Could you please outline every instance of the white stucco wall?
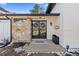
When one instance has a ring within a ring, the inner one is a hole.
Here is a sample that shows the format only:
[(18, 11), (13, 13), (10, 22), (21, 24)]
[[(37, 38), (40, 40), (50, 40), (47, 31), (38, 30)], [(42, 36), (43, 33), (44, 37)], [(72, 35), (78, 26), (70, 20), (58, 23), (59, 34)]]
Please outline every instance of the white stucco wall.
[[(49, 19), (51, 20), (47, 19), (47, 38), (48, 40), (52, 40), (52, 35), (53, 35), (55, 31), (54, 30), (54, 20), (56, 19)], [(52, 25), (50, 25), (50, 22), (52, 22)]]
[(4, 40), (4, 39), (7, 40), (11, 41), (10, 40), (10, 20), (0, 20), (0, 43), (5, 41)]
[[(64, 44), (63, 44), (63, 37), (65, 37), (63, 36), (63, 27), (65, 26), (63, 25), (63, 9), (62, 9), (63, 8), (63, 5), (62, 4), (56, 4), (53, 10), (51, 11), (51, 13), (60, 13), (60, 16), (57, 19), (55, 19), (54, 25), (57, 25), (61, 28), (58, 29), (57, 30), (55, 29), (55, 33), (57, 36), (59, 36), (59, 42), (60, 42), (60, 45), (64, 46)], [(61, 13), (60, 12), (61, 12)]]
[[(53, 9), (51, 13), (60, 13), (59, 21), (55, 21), (59, 23), (55, 23), (58, 24), (59, 24), (60, 28), (58, 31), (59, 31), (59, 33), (58, 35), (60, 36), (60, 44), (64, 47), (66, 47), (66, 45), (69, 45), (71, 49), (72, 48), (79, 48), (79, 35), (78, 37), (79, 33), (79, 4), (69, 3), (70, 4), (66, 3), (63, 3), (65, 4), (61, 3), (58, 4), (57, 3), (54, 9)], [(57, 31), (54, 33), (58, 33)]]
[(64, 4), (64, 46), (69, 45), (71, 49), (72, 48), (79, 48), (79, 35), (78, 37), (79, 33), (79, 4), (74, 4), (76, 3), (72, 4)]

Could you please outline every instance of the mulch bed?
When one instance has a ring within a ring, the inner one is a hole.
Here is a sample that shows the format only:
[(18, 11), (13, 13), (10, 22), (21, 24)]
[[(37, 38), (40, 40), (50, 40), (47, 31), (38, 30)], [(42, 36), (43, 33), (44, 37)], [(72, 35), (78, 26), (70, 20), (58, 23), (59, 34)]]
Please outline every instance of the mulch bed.
[(1, 52), (0, 51), (0, 56), (26, 56), (27, 54), (27, 52), (23, 51), (23, 50), (18, 52), (18, 54), (15, 50), (15, 48), (13, 48), (10, 46), (2, 49), (4, 50)]
[(23, 50), (22, 50), (17, 53), (18, 52), (14, 50), (17, 48), (22, 47), (27, 43), (25, 42), (15, 42), (11, 45), (3, 48), (0, 48), (0, 56), (24, 56), (28, 54)]
[(14, 48), (16, 48), (24, 46), (26, 43), (27, 42), (14, 42), (11, 46)]

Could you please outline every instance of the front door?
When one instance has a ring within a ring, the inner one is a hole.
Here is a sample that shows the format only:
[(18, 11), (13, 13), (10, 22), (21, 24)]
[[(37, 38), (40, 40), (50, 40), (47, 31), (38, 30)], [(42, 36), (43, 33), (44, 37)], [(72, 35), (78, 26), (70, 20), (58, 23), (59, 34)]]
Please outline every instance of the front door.
[(32, 37), (33, 39), (37, 38), (40, 39), (38, 38), (45, 39), (46, 39), (47, 31), (47, 23), (46, 25), (47, 21), (45, 20), (39, 20), (41, 21), (37, 20), (33, 20), (35, 21), (32, 21)]

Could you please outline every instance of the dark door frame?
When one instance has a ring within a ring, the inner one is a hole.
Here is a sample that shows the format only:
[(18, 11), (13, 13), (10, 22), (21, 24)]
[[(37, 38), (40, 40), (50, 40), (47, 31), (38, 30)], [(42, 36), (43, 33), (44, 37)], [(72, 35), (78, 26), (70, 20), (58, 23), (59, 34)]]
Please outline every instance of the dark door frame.
[(31, 38), (34, 39), (32, 35), (33, 35), (33, 26), (32, 22), (35, 21), (41, 22), (44, 21), (46, 22), (46, 38), (34, 38), (37, 39), (47, 39), (47, 20), (31, 20)]

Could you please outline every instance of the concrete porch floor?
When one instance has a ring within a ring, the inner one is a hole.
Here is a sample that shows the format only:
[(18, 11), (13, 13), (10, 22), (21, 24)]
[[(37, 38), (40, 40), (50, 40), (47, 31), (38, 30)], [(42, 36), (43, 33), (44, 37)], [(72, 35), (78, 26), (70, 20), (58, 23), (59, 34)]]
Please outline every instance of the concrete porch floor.
[(61, 46), (62, 45), (57, 45), (55, 44), (50, 40), (49, 39), (47, 44), (32, 44), (32, 42), (29, 46), (25, 45), (23, 48), (26, 50), (24, 51), (31, 52), (66, 52), (66, 49)]

